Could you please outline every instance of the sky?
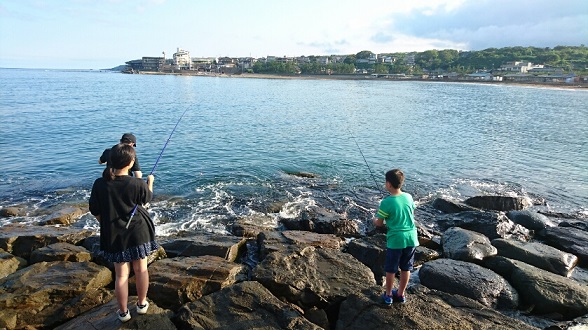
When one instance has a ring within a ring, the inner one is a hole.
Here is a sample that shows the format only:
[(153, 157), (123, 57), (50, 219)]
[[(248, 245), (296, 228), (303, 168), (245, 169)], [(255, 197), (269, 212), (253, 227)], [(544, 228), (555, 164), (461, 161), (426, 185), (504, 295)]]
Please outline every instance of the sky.
[(170, 59), (179, 48), (189, 51), (192, 57), (244, 57), (332, 55), (355, 54), (366, 49), (375, 53), (418, 52), (434, 49), (478, 50), (516, 46), (551, 47), (588, 45), (588, 0), (372, 0), (367, 2), (343, 0), (300, 0), (294, 1), (236, 0), (0, 0), (0, 68), (107, 69), (146, 56), (164, 56)]

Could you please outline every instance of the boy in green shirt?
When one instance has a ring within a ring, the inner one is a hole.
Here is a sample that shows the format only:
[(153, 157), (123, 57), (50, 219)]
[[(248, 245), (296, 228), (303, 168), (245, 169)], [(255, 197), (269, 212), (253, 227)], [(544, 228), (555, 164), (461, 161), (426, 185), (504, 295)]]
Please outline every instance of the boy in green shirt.
[[(415, 204), (411, 195), (400, 190), (404, 182), (404, 175), (402, 171), (398, 169), (394, 169), (386, 172), (386, 188), (390, 195), (383, 199), (375, 216), (373, 223), (378, 227), (386, 225), (387, 229), (386, 239), (387, 243), (385, 267), (386, 275), (386, 292), (382, 295), (384, 302), (389, 305), (393, 303), (404, 303), (406, 300), (404, 294), (410, 278), (410, 272), (413, 267), (415, 248), (419, 245), (416, 226), (414, 220), (414, 214)], [(392, 290), (395, 275), (400, 267), (400, 278), (398, 289)]]

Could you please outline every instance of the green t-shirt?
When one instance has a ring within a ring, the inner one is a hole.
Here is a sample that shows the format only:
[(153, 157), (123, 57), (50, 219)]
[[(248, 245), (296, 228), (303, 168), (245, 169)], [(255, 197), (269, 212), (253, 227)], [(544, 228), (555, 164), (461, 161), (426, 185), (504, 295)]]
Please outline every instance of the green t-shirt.
[(404, 192), (396, 196), (389, 196), (383, 199), (376, 214), (377, 217), (385, 220), (387, 228), (387, 248), (394, 249), (402, 249), (408, 247), (414, 247), (419, 246), (416, 227), (414, 221), (414, 210), (416, 206), (411, 195)]

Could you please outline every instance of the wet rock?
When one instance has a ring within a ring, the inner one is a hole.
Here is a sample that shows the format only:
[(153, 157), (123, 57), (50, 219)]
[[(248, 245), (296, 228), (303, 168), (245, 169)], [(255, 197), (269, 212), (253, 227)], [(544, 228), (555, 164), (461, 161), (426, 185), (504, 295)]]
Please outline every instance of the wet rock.
[(505, 258), (500, 256), (485, 259), (485, 266), (504, 276), (517, 290), (519, 294), (524, 307), (537, 314), (546, 314), (559, 313), (565, 318), (571, 318), (580, 316), (588, 313), (588, 287), (565, 277), (552, 273), (519, 261)]
[(272, 217), (268, 216), (255, 216), (257, 217), (243, 218), (238, 219), (230, 225), (230, 232), (234, 235), (238, 237), (256, 238), (260, 232), (265, 231), (272, 230), (276, 230), (277, 226), (275, 222)]
[(38, 328), (47, 328), (56, 325), (112, 299), (112, 295), (102, 289), (112, 282), (112, 272), (106, 268), (90, 262), (77, 262), (58, 261), (54, 262), (40, 262), (20, 270), (0, 280), (0, 328), (23, 328), (27, 326)]
[(472, 329), (505, 330), (517, 329), (522, 330), (531, 330), (536, 328), (513, 318), (504, 315), (478, 302), (460, 295), (429, 289), (421, 285), (417, 285), (407, 290), (407, 304), (387, 306), (382, 303), (381, 297), (382, 289), (378, 287), (368, 289), (359, 294), (351, 294), (341, 305), (339, 316), (336, 326), (337, 330), (393, 329)]
[(26, 215), (26, 210), (22, 207), (13, 206), (11, 207), (7, 207), (0, 209), (0, 216), (5, 217), (13, 217), (22, 216)]
[(465, 211), (476, 211), (477, 209), (473, 207), (466, 204), (460, 202), (456, 202), (449, 200), (441, 198), (437, 198), (433, 201), (432, 205), (434, 208), (444, 213), (457, 213)]
[(70, 225), (76, 222), (80, 217), (87, 212), (80, 208), (74, 207), (66, 207), (66, 208), (58, 210), (47, 216), (44, 220), (40, 222), (40, 225)]
[(99, 329), (133, 329), (156, 330), (169, 330), (177, 328), (172, 322), (173, 312), (158, 307), (156, 303), (151, 301), (147, 314), (141, 315), (135, 313), (134, 305), (138, 298), (130, 296), (128, 302), (132, 302), (129, 309), (132, 316), (131, 320), (123, 324), (116, 317), (115, 312), (118, 308), (117, 300), (113, 298), (110, 302), (94, 308), (55, 328), (57, 330)]
[(200, 235), (195, 235), (161, 243), (166, 252), (169, 257), (185, 256), (189, 257), (194, 256), (202, 256), (206, 255), (217, 256), (224, 258), (229, 261), (234, 261), (239, 257), (241, 249), (245, 247), (246, 240), (241, 237), (225, 235), (214, 235), (202, 234)]
[(493, 308), (501, 308), (512, 309), (518, 307), (518, 296), (517, 292), (504, 278), (493, 271), (475, 264), (458, 260), (446, 259), (438, 259), (424, 264), (419, 271), (419, 278), (422, 284), (429, 288), (438, 290), (453, 294), (458, 294), (475, 300), (486, 306)]
[(304, 329), (320, 329), (319, 327), (305, 319), (297, 310), (290, 305), (281, 301), (259, 283), (254, 281), (248, 281), (228, 287), (185, 305), (178, 311), (175, 322), (180, 329), (233, 329), (237, 330), (256, 329), (289, 329), (293, 330)]
[(588, 329), (588, 315), (584, 315), (584, 316), (576, 318), (570, 321), (565, 321), (559, 322), (551, 326), (544, 328), (544, 330), (584, 330)]
[(429, 261), (441, 258), (441, 254), (439, 251), (427, 248), (423, 246), (417, 246), (415, 250), (414, 265), (415, 268), (420, 266)]
[(17, 257), (7, 252), (0, 248), (0, 279), (7, 276), (26, 266), (28, 262), (22, 258)]
[(302, 210), (300, 216), (296, 218), (280, 218), (280, 222), (289, 230), (295, 230), (310, 231), (322, 234), (333, 234), (342, 237), (357, 237), (361, 236), (358, 223), (352, 220), (347, 219), (342, 215), (325, 208), (313, 208)]
[(507, 217), (515, 223), (519, 224), (531, 230), (540, 231), (548, 227), (555, 227), (558, 225), (552, 221), (547, 217), (545, 215), (527, 210), (521, 211), (511, 211), (507, 212)]
[(48, 262), (55, 261), (69, 261), (76, 262), (91, 261), (91, 255), (89, 251), (82, 246), (77, 246), (67, 243), (55, 243), (31, 252), (30, 261), (31, 264), (44, 261)]
[(522, 210), (528, 207), (532, 206), (532, 202), (528, 198), (524, 197), (496, 196), (477, 196), (466, 199), (464, 202), (473, 207), (487, 210), (504, 211), (518, 210)]
[(571, 253), (577, 256), (580, 264), (585, 266), (588, 265), (588, 232), (572, 227), (554, 227), (545, 229), (545, 234), (543, 238), (546, 243), (563, 251)]
[(426, 247), (430, 249), (436, 250), (441, 248), (440, 244), (442, 233), (431, 230), (433, 229), (428, 229), (417, 221), (416, 225), (417, 229), (417, 234), (419, 245)]
[(496, 255), (497, 251), (490, 241), (487, 237), (479, 233), (457, 227), (454, 227), (447, 230), (443, 235), (442, 240), (443, 252), (445, 257), (457, 260), (472, 262), (478, 262), (489, 256)]
[(333, 249), (308, 246), (294, 251), (278, 251), (271, 254), (267, 257), (253, 270), (252, 279), (259, 281), (275, 295), (279, 298), (283, 298), (303, 308), (315, 307), (329, 311), (334, 308), (350, 294), (375, 285), (374, 276), (370, 269), (349, 254)]
[(572, 227), (580, 230), (587, 231), (588, 231), (588, 221), (582, 221), (576, 220), (578, 221), (571, 220), (569, 221), (563, 221), (558, 225), (561, 227)]
[(32, 251), (39, 248), (52, 244), (60, 242), (64, 242), (76, 245), (80, 244), (84, 239), (94, 234), (92, 231), (75, 229), (64, 227), (57, 227), (47, 226), (43, 227), (35, 226), (29, 226), (14, 224), (11, 224), (0, 227), (0, 248), (12, 254), (28, 260)]
[[(156, 302), (160, 307), (176, 311), (183, 304), (196, 300), (206, 295), (231, 285), (235, 283), (239, 280), (243, 280), (243, 266), (239, 264), (228, 261), (226, 259), (216, 256), (201, 256), (197, 257), (178, 257), (165, 259), (156, 261), (149, 266), (150, 283), (149, 290), (149, 298)], [(134, 289), (134, 277), (130, 281), (131, 293), (135, 294)]]
[(550, 246), (537, 242), (523, 242), (511, 240), (499, 239), (492, 240), (492, 245), (496, 247), (498, 251), (498, 255), (511, 259), (515, 259), (534, 266), (551, 272), (557, 274), (568, 277), (578, 262), (578, 258), (574, 254), (567, 253)]
[(480, 233), (491, 239), (500, 238), (514, 238), (525, 241), (529, 239), (530, 235), (529, 230), (520, 225), (514, 223), (503, 214), (491, 212), (486, 212), (468, 211), (455, 214), (450, 214), (437, 219), (437, 224), (444, 230), (454, 227), (459, 227)]
[(339, 249), (343, 246), (344, 242), (342, 239), (334, 235), (328, 234), (320, 234), (304, 231), (294, 231), (293, 230), (280, 232), (272, 231), (261, 232), (257, 239), (261, 259), (263, 259), (272, 252), (287, 250), (292, 247), (309, 246), (318, 246), (335, 249)]

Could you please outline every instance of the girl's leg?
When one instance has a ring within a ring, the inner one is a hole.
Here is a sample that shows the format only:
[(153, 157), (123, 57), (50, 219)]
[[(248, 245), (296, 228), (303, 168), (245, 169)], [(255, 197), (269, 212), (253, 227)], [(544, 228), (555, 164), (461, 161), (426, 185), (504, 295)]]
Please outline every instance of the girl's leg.
[(135, 276), (136, 284), (136, 289), (138, 297), (138, 304), (143, 305), (146, 303), (147, 293), (149, 285), (149, 276), (147, 266), (147, 258), (132, 261), (133, 268)]
[(130, 263), (124, 262), (122, 263), (114, 263), (115, 269), (115, 295), (117, 299), (119, 309), (123, 313), (127, 311), (128, 297), (128, 281), (130, 269), (129, 264)]

